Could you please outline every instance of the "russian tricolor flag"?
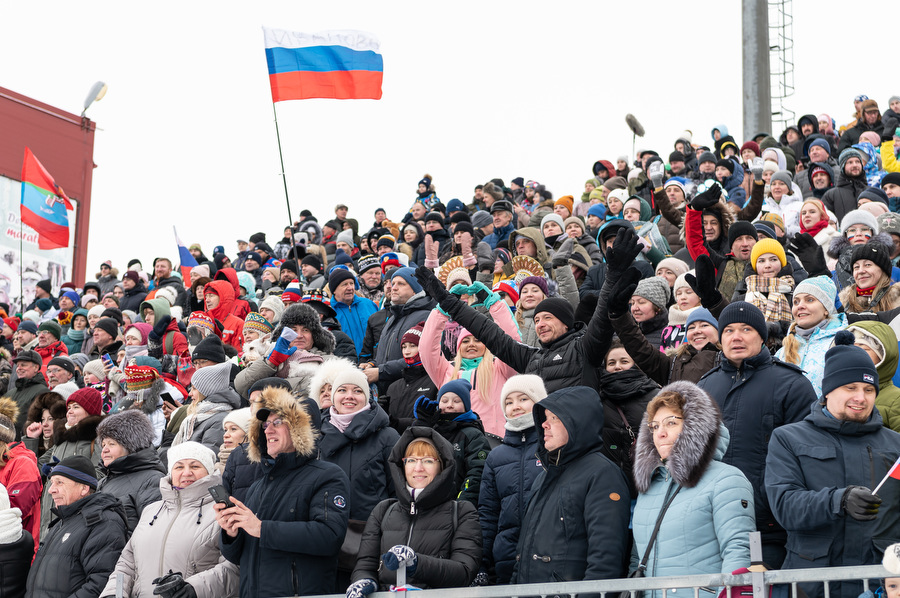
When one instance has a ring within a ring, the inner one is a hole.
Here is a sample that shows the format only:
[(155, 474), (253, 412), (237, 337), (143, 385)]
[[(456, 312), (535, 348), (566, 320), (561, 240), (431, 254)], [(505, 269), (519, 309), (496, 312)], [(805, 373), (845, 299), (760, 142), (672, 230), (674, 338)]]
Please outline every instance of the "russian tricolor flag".
[(53, 178), (33, 154), (30, 148), (26, 147), (23, 165), (20, 212), (22, 223), (34, 229), (38, 234), (38, 245), (40, 250), (67, 247), (69, 243), (68, 210), (74, 210), (73, 206), (61, 187), (56, 184)]
[(182, 279), (185, 287), (190, 287), (190, 273), (193, 268), (199, 265), (194, 257), (180, 239), (177, 233), (177, 229), (173, 226), (173, 230), (175, 235), (176, 243), (178, 247), (180, 261), (180, 265), (179, 269), (182, 275)]
[(373, 35), (361, 31), (343, 30), (308, 33), (263, 28), (271, 89), (274, 102), (315, 98), (348, 99), (382, 99), (383, 62), (378, 41)]

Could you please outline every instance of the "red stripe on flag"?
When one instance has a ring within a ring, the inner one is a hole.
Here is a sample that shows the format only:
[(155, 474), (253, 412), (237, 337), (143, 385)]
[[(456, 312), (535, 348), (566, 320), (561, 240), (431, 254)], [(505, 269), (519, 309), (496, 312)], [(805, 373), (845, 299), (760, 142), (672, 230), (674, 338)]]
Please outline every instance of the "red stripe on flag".
[(889, 476), (895, 479), (900, 479), (900, 457), (898, 459), (891, 468), (888, 473)]
[(64, 247), (68, 247), (69, 243), (69, 228), (58, 225), (49, 221), (40, 215), (36, 214), (24, 205), (20, 205), (22, 223), (38, 232), (38, 245), (40, 250), (52, 249)]
[(369, 71), (340, 71), (318, 72), (301, 71), (269, 75), (273, 102), (317, 98), (344, 99), (382, 99), (382, 90), (383, 72)]

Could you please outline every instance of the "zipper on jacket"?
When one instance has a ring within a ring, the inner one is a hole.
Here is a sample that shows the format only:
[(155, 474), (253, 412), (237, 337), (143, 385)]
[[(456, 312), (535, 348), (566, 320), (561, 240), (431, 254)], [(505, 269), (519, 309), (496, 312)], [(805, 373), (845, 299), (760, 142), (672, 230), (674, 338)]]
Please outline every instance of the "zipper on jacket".
[(297, 574), (296, 560), (292, 560), (291, 565), (292, 584), (294, 592), (294, 596), (300, 596), (299, 589), (299, 580)]
[(871, 446), (867, 446), (867, 450), (869, 458), (870, 470), (871, 488), (875, 488), (878, 482), (876, 480), (875, 476), (874, 457), (873, 452)]
[(159, 576), (161, 577), (165, 574), (163, 570), (163, 564), (165, 560), (165, 554), (168, 536), (173, 526), (176, 522), (180, 513), (182, 505), (180, 491), (176, 491), (176, 510), (175, 514), (172, 518), (171, 521), (164, 534), (162, 544), (161, 542), (162, 550), (159, 563)]
[(328, 497), (329, 495), (328, 491), (325, 491), (324, 496), (324, 519), (327, 523), (328, 503)]

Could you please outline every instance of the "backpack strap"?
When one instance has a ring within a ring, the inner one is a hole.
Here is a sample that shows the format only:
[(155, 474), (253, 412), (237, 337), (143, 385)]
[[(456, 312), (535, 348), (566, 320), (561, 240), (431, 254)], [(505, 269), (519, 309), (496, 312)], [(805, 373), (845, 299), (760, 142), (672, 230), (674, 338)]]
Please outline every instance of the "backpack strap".
[(174, 331), (169, 331), (164, 335), (163, 342), (163, 346), (164, 354), (168, 354), (170, 355), (174, 353)]

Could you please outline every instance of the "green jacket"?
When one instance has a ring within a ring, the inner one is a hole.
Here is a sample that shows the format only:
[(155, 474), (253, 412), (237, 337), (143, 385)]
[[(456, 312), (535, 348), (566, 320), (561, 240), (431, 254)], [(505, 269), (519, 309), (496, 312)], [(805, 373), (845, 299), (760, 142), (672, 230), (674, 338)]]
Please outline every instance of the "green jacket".
[(851, 325), (849, 329), (858, 328), (875, 337), (881, 342), (883, 357), (880, 363), (876, 364), (876, 368), (879, 375), (879, 385), (880, 389), (876, 399), (875, 405), (882, 417), (885, 427), (900, 433), (900, 388), (894, 385), (892, 378), (897, 368), (900, 355), (897, 338), (892, 328), (886, 324), (876, 321), (861, 321)]

